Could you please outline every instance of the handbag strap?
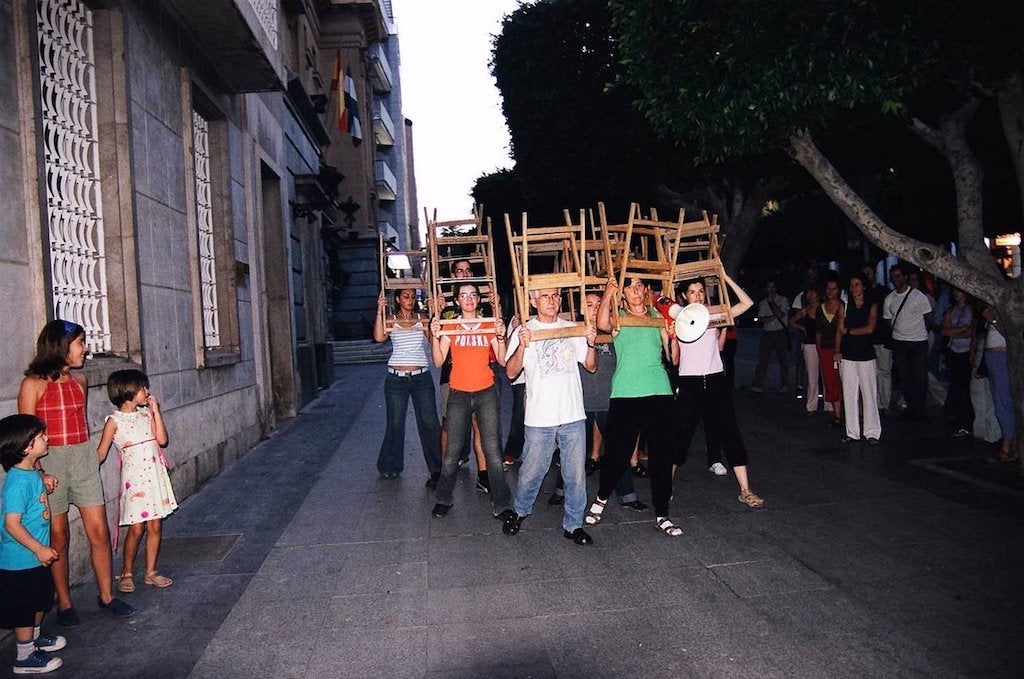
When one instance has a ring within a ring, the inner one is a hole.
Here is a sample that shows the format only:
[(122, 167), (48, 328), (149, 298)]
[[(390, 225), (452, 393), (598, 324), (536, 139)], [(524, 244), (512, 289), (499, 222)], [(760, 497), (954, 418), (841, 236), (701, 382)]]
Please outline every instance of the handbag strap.
[(913, 288), (909, 288), (891, 322), (891, 328), (894, 332), (895, 329), (896, 321), (903, 307), (906, 303), (908, 301), (909, 297), (913, 291)]

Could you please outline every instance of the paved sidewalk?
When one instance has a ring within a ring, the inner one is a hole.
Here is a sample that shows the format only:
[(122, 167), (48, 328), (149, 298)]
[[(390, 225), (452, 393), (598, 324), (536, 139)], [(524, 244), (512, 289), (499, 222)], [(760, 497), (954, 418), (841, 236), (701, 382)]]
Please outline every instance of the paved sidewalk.
[[(165, 591), (143, 586), (127, 598), (139, 608), (135, 617), (121, 621), (93, 608), (93, 584), (81, 584), (73, 591), (84, 623), (70, 630), (59, 677), (231, 678), (236, 677), (758, 677), (1019, 676), (1024, 588), (1024, 494), (1008, 480), (977, 478), (983, 444), (953, 441), (939, 424), (930, 428), (883, 421), (885, 445), (840, 447), (839, 432), (806, 415), (792, 397), (737, 394), (737, 408), (751, 456), (752, 487), (767, 500), (764, 508), (752, 511), (738, 502), (735, 480), (706, 472), (700, 435), (676, 482), (673, 515), (685, 534), (673, 540), (655, 531), (651, 512), (638, 513), (609, 504), (604, 523), (591, 531), (596, 544), (582, 548), (561, 537), (560, 509), (546, 505), (551, 476), (518, 537), (505, 536), (490, 515), (487, 496), (474, 491), (473, 470), (462, 470), (451, 515), (435, 520), (412, 418), (407, 429), (407, 470), (399, 481), (380, 480), (374, 466), (383, 423), (383, 366), (339, 366), (337, 381), (280, 432), (263, 442), (190, 498), (166, 521), (161, 570), (176, 581)], [(649, 501), (649, 486), (639, 480), (641, 498)], [(3, 661), (8, 667), (13, 649), (6, 643)]]

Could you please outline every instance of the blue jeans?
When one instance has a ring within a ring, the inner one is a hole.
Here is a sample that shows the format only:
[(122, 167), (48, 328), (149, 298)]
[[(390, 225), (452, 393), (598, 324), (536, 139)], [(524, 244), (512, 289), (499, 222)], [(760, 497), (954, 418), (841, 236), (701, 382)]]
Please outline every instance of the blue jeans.
[(1007, 355), (1005, 351), (995, 351), (985, 350), (984, 360), (988, 370), (988, 377), (994, 405), (995, 413), (1003, 439), (1016, 439), (1014, 405), (1012, 395)]
[(561, 475), (565, 485), (565, 498), (563, 520), (563, 529), (570, 532), (581, 527), (587, 499), (585, 471), (586, 419), (570, 423), (547, 427), (537, 427), (525, 426), (525, 442), (514, 507), (516, 513), (523, 517), (529, 515), (550, 466), (555, 447), (560, 449)]
[(493, 386), (486, 389), (474, 392), (463, 392), (450, 387), (446, 417), (448, 428), (448, 436), (441, 469), (441, 474), (436, 491), (437, 504), (453, 505), (453, 493), (460, 454), (465, 440), (471, 417), (475, 412), (480, 431), (483, 450), (486, 461), (492, 508), (494, 515), (511, 508), (511, 494), (505, 479), (498, 429), (499, 408), (497, 387)]
[(440, 449), (440, 427), (438, 419), (434, 382), (430, 371), (409, 377), (400, 377), (387, 372), (384, 384), (387, 418), (386, 433), (379, 452), (377, 468), (381, 474), (402, 472), (404, 468), (405, 427), (409, 400), (412, 399), (422, 451), (428, 471), (432, 474), (440, 471), (441, 466)]

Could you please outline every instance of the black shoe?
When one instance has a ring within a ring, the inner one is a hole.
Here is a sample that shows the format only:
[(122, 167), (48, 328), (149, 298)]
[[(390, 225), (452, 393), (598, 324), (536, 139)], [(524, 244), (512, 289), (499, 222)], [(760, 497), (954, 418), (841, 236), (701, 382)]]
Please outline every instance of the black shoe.
[(113, 597), (109, 603), (104, 604), (101, 599), (97, 596), (97, 605), (101, 608), (109, 611), (114, 615), (118, 617), (128, 617), (134, 614), (135, 610), (132, 606), (117, 597)]
[(487, 477), (483, 476), (478, 478), (476, 482), (476, 490), (483, 493), (489, 493), (490, 490), (489, 485), (489, 481)]
[(648, 508), (648, 505), (639, 500), (635, 500), (630, 502), (620, 503), (620, 506), (633, 509), (637, 511), (643, 511)]
[(580, 527), (571, 532), (567, 531), (563, 531), (563, 537), (573, 540), (578, 545), (588, 545), (593, 544), (593, 538)]
[(440, 472), (434, 472), (428, 479), (425, 484), (425, 487), (429, 489), (436, 489), (439, 481), (440, 476)]
[(587, 476), (591, 475), (600, 468), (600, 459), (594, 460), (596, 459), (587, 458), (585, 465), (585, 472)]
[(493, 515), (495, 519), (504, 523), (507, 520), (516, 513), (511, 509), (506, 509)]
[(80, 619), (74, 607), (62, 610), (58, 610), (57, 615), (58, 624), (63, 627), (72, 627), (80, 624)]
[(434, 517), (441, 518), (447, 515), (451, 509), (451, 505), (447, 505), (438, 503), (434, 505), (431, 513)]
[(643, 461), (638, 461), (638, 463), (634, 466), (631, 469), (634, 475), (639, 478), (648, 478), (648, 469)]
[(515, 535), (519, 532), (522, 523), (526, 517), (517, 515), (514, 511), (503, 520), (503, 525), (502, 529), (503, 533), (510, 536)]
[(547, 502), (549, 506), (558, 506), (564, 504), (564, 495), (553, 493), (549, 498)]

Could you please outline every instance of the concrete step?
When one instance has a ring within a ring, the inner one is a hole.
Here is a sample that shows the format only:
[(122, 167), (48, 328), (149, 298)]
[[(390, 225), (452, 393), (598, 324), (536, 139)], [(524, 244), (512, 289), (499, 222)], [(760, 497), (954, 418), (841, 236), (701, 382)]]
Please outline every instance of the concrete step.
[(382, 363), (387, 361), (392, 351), (391, 342), (376, 343), (371, 340), (352, 340), (331, 342), (331, 348), (334, 364)]

